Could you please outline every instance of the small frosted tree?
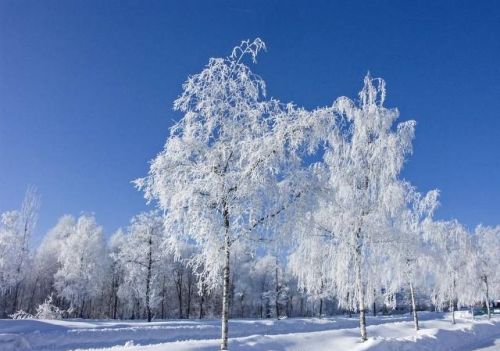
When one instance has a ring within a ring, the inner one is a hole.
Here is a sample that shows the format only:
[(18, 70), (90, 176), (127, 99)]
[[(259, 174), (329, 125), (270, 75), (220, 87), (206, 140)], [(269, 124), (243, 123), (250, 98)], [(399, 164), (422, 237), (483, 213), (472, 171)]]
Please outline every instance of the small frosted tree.
[(408, 286), (410, 293), (411, 307), (413, 315), (415, 329), (419, 330), (418, 316), (416, 302), (416, 285), (422, 278), (425, 273), (421, 268), (429, 258), (427, 250), (429, 245), (425, 231), (425, 224), (432, 219), (433, 213), (438, 204), (438, 198), (439, 192), (435, 190), (430, 191), (424, 196), (417, 192), (415, 188), (406, 183), (402, 182), (394, 186), (393, 203), (400, 204), (400, 209), (396, 205), (396, 210), (392, 217), (394, 218), (394, 240), (390, 241), (388, 266), (394, 272), (390, 276), (392, 280), (387, 282), (386, 286), (393, 285), (392, 292), (403, 286)]
[(16, 284), (16, 253), (17, 251), (15, 245), (17, 234), (17, 226), (19, 215), (18, 211), (7, 211), (9, 212), (2, 213), (0, 227), (0, 285), (1, 293), (5, 293)]
[(162, 220), (156, 211), (145, 213), (141, 213), (133, 218), (129, 227), (128, 232), (120, 246), (118, 255), (120, 264), (124, 269), (124, 279), (120, 288), (120, 295), (125, 296), (130, 295), (133, 291), (139, 297), (145, 307), (148, 322), (152, 321), (152, 308), (157, 304), (157, 295), (159, 292), (154, 286), (154, 281), (157, 276), (164, 257), (164, 251), (162, 247), (163, 235), (163, 227)]
[[(29, 300), (34, 300), (36, 290), (39, 289), (38, 293), (39, 297), (51, 296), (54, 291), (54, 278), (56, 273), (60, 268), (60, 263), (58, 257), (63, 247), (64, 243), (74, 230), (75, 220), (71, 215), (65, 215), (60, 218), (55, 226), (49, 230), (43, 239), (39, 247), (36, 249), (33, 261), (33, 274), (35, 281), (32, 294), (32, 298)], [(30, 306), (35, 302), (30, 301)]]
[(117, 318), (119, 301), (119, 289), (122, 284), (126, 270), (122, 263), (122, 249), (126, 244), (127, 237), (124, 230), (120, 228), (111, 236), (108, 242), (107, 249), (109, 257), (111, 282), (107, 282), (111, 285), (108, 287), (110, 297), (109, 304), (110, 314), (114, 320)]
[(499, 271), (500, 263), (500, 226), (492, 227), (480, 225), (476, 227), (474, 234), (474, 243), (476, 259), (475, 271), (483, 286), (483, 294), (487, 309), (488, 319), (491, 319), (491, 313), (490, 304), (491, 296), (500, 296), (500, 275)]
[(35, 187), (30, 186), (27, 190), (20, 210), (6, 212), (1, 216), (0, 229), (0, 289), (6, 290), (11, 292), (12, 304), (12, 311), (16, 311), (19, 303), (19, 298), (22, 293), (23, 286), (23, 282), (29, 272), (31, 262), (30, 241), (32, 235), (37, 221), (40, 202), (40, 197)]
[(470, 283), (470, 270), (468, 270), (468, 261), (474, 257), (470, 234), (464, 226), (454, 219), (453, 221), (440, 221), (429, 223), (427, 229), (432, 236), (433, 243), (432, 247), (433, 253), (433, 261), (429, 260), (436, 278), (433, 295), (433, 299), (435, 304), (440, 307), (448, 306), (451, 313), (452, 323), (455, 324), (455, 306), (470, 305), (470, 289), (476, 289)]
[(269, 231), (272, 220), (302, 193), (297, 185), (287, 181), (288, 168), (301, 162), (291, 151), (303, 141), (303, 129), (297, 124), (298, 116), (306, 113), (289, 105), (284, 106), (272, 99), (265, 100), (265, 82), (243, 63), (248, 58), (255, 60), (258, 52), (265, 48), (264, 44), (259, 38), (251, 42), (246, 40), (236, 47), (228, 58), (212, 58), (202, 72), (189, 77), (184, 84), (181, 96), (174, 102), (174, 109), (184, 113), (183, 118), (174, 125), (163, 150), (152, 162), (148, 176), (135, 182), (143, 190), (148, 200), (156, 200), (165, 214), (164, 221), (166, 231), (172, 234), (170, 240), (175, 250), (175, 241), (181, 240), (194, 242), (199, 249), (189, 262), (201, 276), (199, 282), (211, 290), (222, 283), (222, 336), (221, 349), (226, 350), (228, 346), (228, 332), (231, 246), (237, 241), (251, 238), (258, 239), (264, 231)]
[(96, 222), (94, 217), (85, 215), (81, 215), (74, 224), (72, 230), (63, 243), (58, 256), (59, 268), (55, 275), (55, 287), (59, 295), (64, 298), (70, 303), (71, 307), (80, 308), (80, 316), (83, 316), (85, 303), (91, 304), (92, 299), (97, 297), (102, 290), (103, 281), (107, 267), (103, 229)]
[(64, 311), (63, 311), (53, 304), (53, 297), (51, 294), (44, 302), (37, 307), (37, 311), (35, 317), (35, 318), (40, 319), (59, 320), (63, 318), (63, 315)]

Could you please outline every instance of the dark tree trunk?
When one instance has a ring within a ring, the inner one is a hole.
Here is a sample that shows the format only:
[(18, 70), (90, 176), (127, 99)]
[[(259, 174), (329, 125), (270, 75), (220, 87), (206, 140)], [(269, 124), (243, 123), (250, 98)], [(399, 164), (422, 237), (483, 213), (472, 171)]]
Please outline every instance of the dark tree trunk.
[(150, 302), (151, 281), (152, 273), (152, 265), (153, 261), (152, 256), (152, 245), (153, 247), (152, 239), (152, 235), (150, 231), (149, 235), (149, 239), (148, 243), (149, 247), (148, 256), (147, 273), (146, 282), (146, 294), (145, 299), (146, 305), (147, 321), (151, 323), (152, 317)]
[(117, 293), (115, 293), (114, 296), (113, 314), (113, 319), (116, 319), (117, 317), (118, 298)]
[(455, 310), (454, 303), (452, 299), (450, 299), (450, 310), (452, 314), (452, 324), (456, 324), (455, 315)]
[(279, 282), (278, 277), (279, 279), (278, 264), (277, 260), (276, 260), (275, 279), (275, 309), (276, 319), (279, 319), (279, 295), (280, 289)]
[(187, 294), (187, 303), (186, 316), (188, 319), (190, 318), (191, 308), (192, 291), (193, 281), (193, 276), (191, 272), (189, 271), (188, 270), (188, 274), (187, 279), (188, 277), (187, 284), (187, 289), (188, 287)]
[(485, 277), (484, 275), (483, 280), (485, 284), (486, 292), (485, 290), (486, 298), (486, 305), (488, 318), (490, 321), (491, 317), (490, 302), (489, 292), (489, 288), (488, 279), (486, 275)]
[(199, 311), (199, 319), (202, 319), (203, 317), (203, 307), (205, 294), (204, 287), (202, 284), (202, 289), (200, 298)]
[(223, 276), (223, 292), (222, 311), (221, 334), (221, 350), (228, 350), (228, 330), (229, 308), (229, 300), (230, 278), (230, 240), (229, 225), (230, 227), (228, 206), (226, 202), (224, 202), (223, 210), (224, 224), (225, 230), (224, 253), (225, 259), (224, 263)]
[(167, 276), (163, 275), (162, 288), (162, 294), (161, 311), (161, 318), (164, 319), (165, 319), (164, 311), (165, 309), (165, 283), (166, 277)]
[(183, 319), (183, 288), (183, 272), (182, 267), (179, 266), (176, 273), (177, 274), (176, 283), (177, 294), (179, 307), (179, 313), (178, 315), (179, 319)]
[(84, 309), (85, 305), (85, 300), (83, 300), (82, 305), (80, 311), (80, 318), (83, 318)]

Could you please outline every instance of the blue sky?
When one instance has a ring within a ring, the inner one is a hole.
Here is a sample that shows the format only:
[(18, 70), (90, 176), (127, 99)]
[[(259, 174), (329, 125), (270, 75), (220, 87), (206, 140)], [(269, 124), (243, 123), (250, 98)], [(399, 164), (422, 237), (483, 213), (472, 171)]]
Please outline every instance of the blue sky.
[(388, 105), (400, 108), (401, 120), (416, 119), (418, 124), (413, 156), (409, 158), (403, 175), (422, 191), (438, 187), (443, 192), (437, 218), (456, 218), (472, 228), (479, 223), (500, 224), (500, 2), (494, 1), (178, 1), (42, 1), (0, 0), (0, 211), (17, 208), (29, 183), (37, 186), (43, 198), (36, 236), (38, 240), (64, 214), (94, 213), (108, 234), (128, 223), (131, 216), (146, 208), (142, 195), (129, 182), (146, 174), (149, 162), (162, 148), (172, 121), (181, 117), (172, 111), (172, 104), (187, 76), (200, 71), (210, 57), (228, 55), (232, 47), (243, 39), (261, 37), (269, 49), (252, 69), (266, 79), (269, 95), (310, 108), (329, 104), (340, 95), (355, 96), (367, 71), (386, 79), (388, 90)]

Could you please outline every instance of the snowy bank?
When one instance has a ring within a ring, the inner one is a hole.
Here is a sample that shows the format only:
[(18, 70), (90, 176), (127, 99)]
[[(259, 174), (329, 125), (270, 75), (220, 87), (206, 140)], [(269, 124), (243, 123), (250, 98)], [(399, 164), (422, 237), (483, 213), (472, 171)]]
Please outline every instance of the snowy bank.
[[(261, 351), (274, 350), (314, 351), (361, 350), (403, 350), (407, 351), (420, 350), (452, 350), (463, 351), (494, 347), (495, 340), (500, 340), (500, 317), (495, 318), (491, 321), (479, 320), (459, 319), (456, 325), (452, 325), (446, 315), (434, 313), (422, 313), (421, 331), (415, 332), (409, 316), (389, 316), (369, 317), (368, 322), (368, 330), (369, 340), (364, 343), (359, 342), (359, 332), (356, 318), (341, 317), (318, 319), (256, 320), (230, 320), (230, 349), (236, 351), (257, 350)], [(73, 320), (60, 321), (48, 320), (44, 321), (32, 320), (0, 320), (0, 342), (0, 350), (62, 350), (155, 351), (209, 351), (217, 350), (219, 346), (220, 326), (218, 320), (176, 320), (147, 323), (143, 321)]]

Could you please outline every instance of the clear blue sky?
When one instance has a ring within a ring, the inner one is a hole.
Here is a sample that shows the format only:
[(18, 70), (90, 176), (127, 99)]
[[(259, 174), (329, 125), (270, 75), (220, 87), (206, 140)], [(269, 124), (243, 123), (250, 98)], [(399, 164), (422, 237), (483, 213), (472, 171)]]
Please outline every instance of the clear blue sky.
[(500, 225), (500, 1), (209, 1), (40, 1), (0, 0), (0, 211), (17, 208), (28, 184), (35, 184), (43, 196), (37, 235), (39, 239), (65, 213), (93, 212), (108, 234), (128, 222), (130, 217), (146, 207), (142, 196), (129, 182), (146, 174), (149, 160), (161, 150), (173, 119), (181, 117), (172, 111), (172, 103), (187, 75), (198, 72), (211, 56), (226, 56), (240, 40), (260, 36), (269, 48), (253, 69), (267, 81), (269, 95), (307, 107), (328, 105), (339, 95), (355, 96), (367, 71), (387, 79), (388, 105), (400, 108), (402, 120), (415, 118), (418, 122), (413, 154), (403, 175), (423, 191), (438, 187), (443, 192), (437, 218), (457, 218), (471, 228), (479, 223)]

